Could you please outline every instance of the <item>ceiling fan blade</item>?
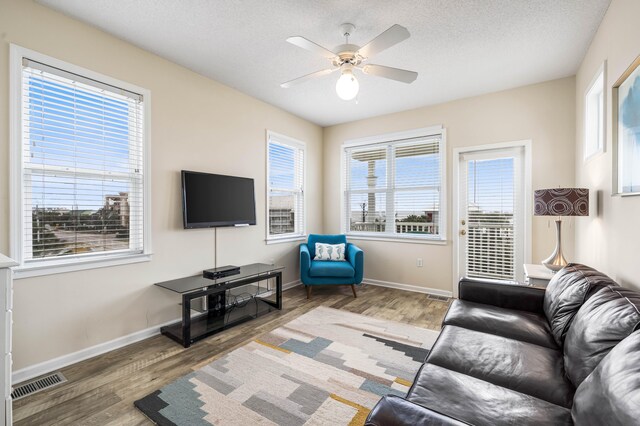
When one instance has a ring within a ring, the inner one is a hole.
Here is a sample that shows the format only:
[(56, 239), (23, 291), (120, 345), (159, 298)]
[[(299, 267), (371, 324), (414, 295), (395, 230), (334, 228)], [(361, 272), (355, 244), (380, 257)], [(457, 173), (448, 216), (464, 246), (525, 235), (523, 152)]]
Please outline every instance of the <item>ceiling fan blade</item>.
[(379, 65), (369, 64), (362, 67), (362, 71), (367, 74), (403, 82), (408, 84), (414, 82), (418, 76), (418, 73), (416, 72), (390, 67)]
[(280, 85), (283, 88), (288, 88), (293, 86), (307, 81), (313, 79), (322, 77), (328, 75), (340, 68), (334, 68), (332, 69), (327, 69), (308, 74), (298, 78), (285, 82)]
[(359, 49), (358, 53), (364, 58), (368, 58), (410, 37), (409, 31), (405, 27), (395, 24), (372, 40), (366, 45)]
[(336, 57), (336, 54), (321, 46), (303, 37), (299, 36), (294, 36), (286, 39), (286, 41), (294, 45), (299, 47), (319, 54), (325, 57), (325, 58), (332, 59)]

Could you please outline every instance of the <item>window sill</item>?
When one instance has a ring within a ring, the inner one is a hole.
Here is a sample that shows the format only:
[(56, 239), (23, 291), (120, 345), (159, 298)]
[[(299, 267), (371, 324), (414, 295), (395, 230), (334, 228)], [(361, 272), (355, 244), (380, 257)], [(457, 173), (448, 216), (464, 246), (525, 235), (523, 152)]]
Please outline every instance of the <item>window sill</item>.
[(285, 243), (299, 241), (304, 241), (307, 239), (307, 235), (296, 235), (294, 236), (289, 236), (276, 238), (276, 237), (267, 238), (265, 241), (267, 245), (274, 244)]
[(444, 239), (432, 239), (416, 237), (407, 237), (385, 236), (378, 236), (355, 234), (347, 234), (346, 235), (349, 240), (377, 241), (396, 242), (403, 243), (416, 244), (439, 245), (447, 245), (448, 241)]
[(151, 254), (136, 254), (134, 255), (112, 256), (99, 258), (83, 259), (74, 259), (67, 261), (63, 260), (59, 260), (52, 262), (44, 262), (36, 264), (26, 265), (13, 268), (14, 274), (14, 280), (33, 277), (93, 269), (151, 261)]

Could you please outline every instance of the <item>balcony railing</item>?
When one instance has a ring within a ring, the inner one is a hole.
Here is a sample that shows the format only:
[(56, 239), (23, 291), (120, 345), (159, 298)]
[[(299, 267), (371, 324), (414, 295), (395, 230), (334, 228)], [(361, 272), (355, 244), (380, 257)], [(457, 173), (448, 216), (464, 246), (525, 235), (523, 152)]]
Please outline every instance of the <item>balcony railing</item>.
[[(396, 222), (395, 227), (396, 228), (395, 232), (400, 233), (434, 234), (438, 234), (438, 225), (434, 223), (418, 222)], [(386, 224), (383, 222), (352, 222), (350, 230), (356, 232), (385, 232), (386, 228)]]

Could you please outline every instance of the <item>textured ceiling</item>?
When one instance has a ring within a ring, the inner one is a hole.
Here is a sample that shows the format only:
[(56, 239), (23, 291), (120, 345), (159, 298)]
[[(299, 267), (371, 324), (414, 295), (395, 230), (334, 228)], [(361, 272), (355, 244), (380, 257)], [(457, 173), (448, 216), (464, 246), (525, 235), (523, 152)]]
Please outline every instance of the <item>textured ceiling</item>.
[[(99, 28), (133, 44), (320, 125), (326, 126), (573, 75), (577, 68), (611, 0), (370, 0), (333, 0), (317, 1), (293, 0), (36, 0), (41, 3)], [(331, 49), (344, 42), (339, 33), (339, 24), (351, 22), (358, 28), (349, 42), (362, 46), (393, 24), (401, 24), (411, 32), (410, 38), (372, 58), (370, 62), (419, 72), (419, 78), (410, 85), (356, 73), (361, 88), (357, 101), (341, 101), (334, 92), (338, 73), (288, 89), (280, 88), (280, 83), (327, 67), (328, 60), (284, 41), (289, 36), (300, 35)]]

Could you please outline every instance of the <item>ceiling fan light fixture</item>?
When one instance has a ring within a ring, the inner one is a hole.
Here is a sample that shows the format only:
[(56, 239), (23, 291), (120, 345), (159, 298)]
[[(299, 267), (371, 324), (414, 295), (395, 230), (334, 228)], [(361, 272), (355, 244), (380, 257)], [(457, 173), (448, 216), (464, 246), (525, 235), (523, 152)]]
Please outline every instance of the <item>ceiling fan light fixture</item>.
[(359, 93), (359, 83), (353, 73), (353, 69), (357, 68), (365, 74), (397, 81), (409, 84), (416, 80), (418, 73), (402, 69), (379, 65), (363, 63), (373, 56), (411, 37), (409, 31), (403, 26), (395, 24), (366, 44), (362, 47), (349, 43), (349, 38), (355, 30), (355, 25), (346, 23), (340, 26), (340, 34), (344, 37), (346, 43), (338, 46), (332, 51), (312, 41), (300, 36), (293, 36), (286, 39), (287, 42), (304, 49), (321, 55), (330, 61), (329, 68), (299, 77), (281, 84), (282, 88), (288, 88), (306, 81), (324, 76), (340, 69), (341, 75), (336, 83), (336, 94), (343, 100), (353, 100)]
[(358, 93), (359, 89), (359, 85), (358, 81), (355, 77), (351, 69), (343, 69), (341, 77), (337, 80), (336, 87), (336, 92), (339, 98), (346, 101), (354, 99)]

